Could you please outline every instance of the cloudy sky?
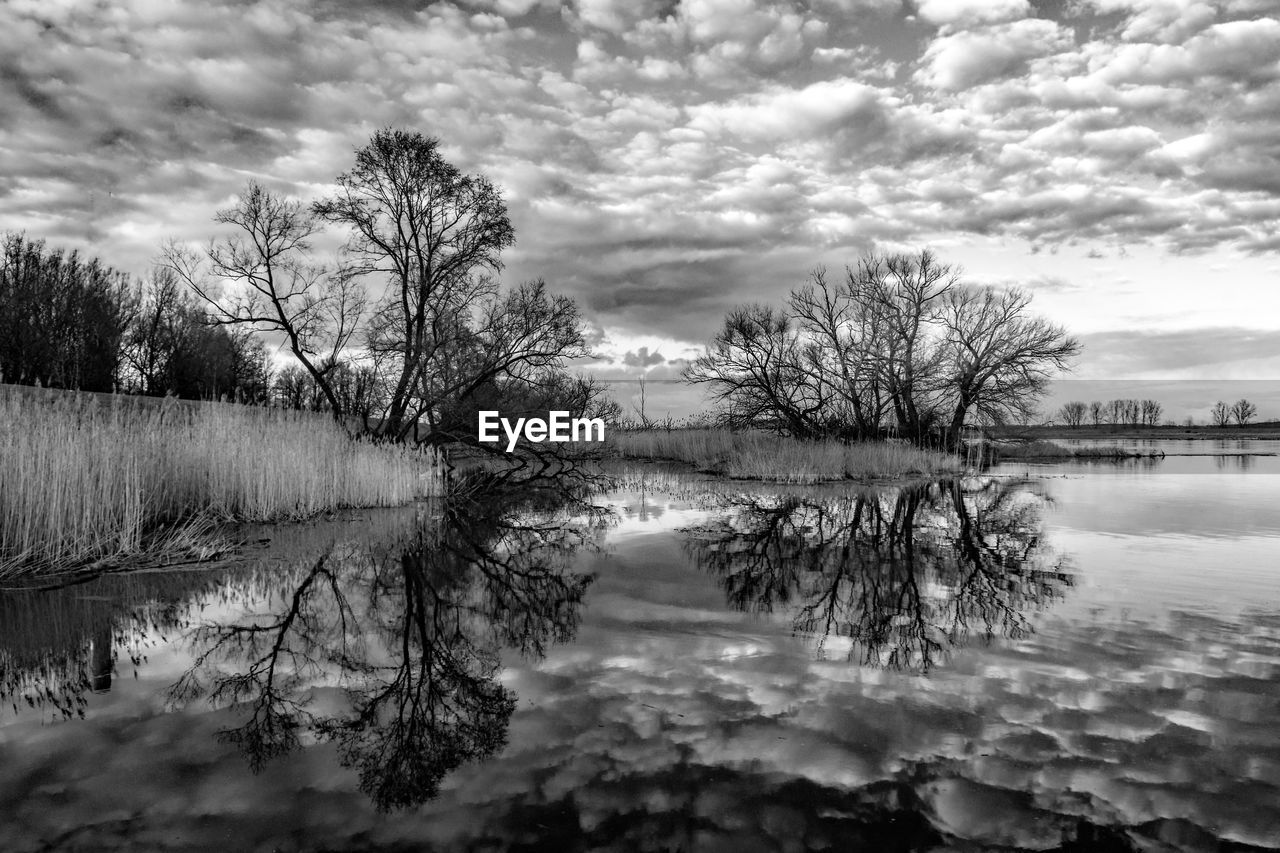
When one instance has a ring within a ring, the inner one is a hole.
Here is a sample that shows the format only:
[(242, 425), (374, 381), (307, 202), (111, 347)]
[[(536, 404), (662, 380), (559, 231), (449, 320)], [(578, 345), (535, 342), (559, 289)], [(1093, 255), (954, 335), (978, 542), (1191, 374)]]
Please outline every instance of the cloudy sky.
[(211, 218), (251, 178), (307, 200), (323, 195), (373, 130), (394, 125), (438, 136), (450, 160), (503, 186), (518, 235), (503, 277), (511, 283), (537, 276), (579, 299), (599, 335), (604, 376), (668, 378), (706, 341), (729, 306), (747, 300), (779, 300), (818, 264), (838, 269), (864, 251), (932, 248), (977, 283), (1020, 284), (1035, 292), (1034, 307), (1079, 335), (1086, 347), (1076, 375), (1087, 378), (1275, 379), (1280, 373), (1280, 51), (1280, 0), (459, 0), (346, 4), (335, 0), (120, 0), (8, 0), (0, 6), (0, 228), (88, 250), (118, 268), (143, 274), (164, 238), (203, 240), (215, 232)]

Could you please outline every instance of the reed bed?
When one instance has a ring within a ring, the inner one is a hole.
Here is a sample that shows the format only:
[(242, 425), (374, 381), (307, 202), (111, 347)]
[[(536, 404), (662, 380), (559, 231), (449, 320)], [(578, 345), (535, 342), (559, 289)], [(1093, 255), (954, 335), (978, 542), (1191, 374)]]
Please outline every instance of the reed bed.
[(620, 455), (633, 458), (675, 460), (690, 463), (701, 470), (723, 474), (730, 477), (784, 483), (807, 484), (847, 479), (862, 480), (910, 478), (954, 473), (962, 469), (961, 461), (955, 456), (905, 444), (886, 442), (866, 442), (847, 444), (835, 441), (800, 441), (757, 432), (734, 432), (724, 429), (693, 429), (689, 430), (647, 430), (611, 433), (609, 442)]
[(0, 393), (0, 577), (78, 567), (96, 561), (143, 552), (161, 542), (175, 542), (174, 530), (197, 529), (211, 521), (270, 521), (302, 518), (341, 507), (394, 506), (443, 491), (443, 469), (436, 455), (351, 439), (341, 427), (322, 415), (221, 404), (178, 404), (66, 393), (39, 395)]

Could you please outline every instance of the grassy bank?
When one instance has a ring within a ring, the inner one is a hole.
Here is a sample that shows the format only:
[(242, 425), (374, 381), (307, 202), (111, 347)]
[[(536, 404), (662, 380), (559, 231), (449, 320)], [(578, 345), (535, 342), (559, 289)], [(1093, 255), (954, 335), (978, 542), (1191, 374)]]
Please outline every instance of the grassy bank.
[(846, 479), (865, 480), (917, 477), (956, 472), (961, 468), (961, 461), (954, 456), (895, 443), (867, 442), (846, 445), (835, 441), (806, 442), (755, 432), (734, 432), (724, 429), (690, 429), (686, 430), (644, 430), (610, 433), (609, 440), (611, 447), (622, 457), (687, 462), (700, 470), (737, 478), (804, 484)]
[(108, 401), (70, 393), (43, 396), (4, 394), (0, 402), (0, 576), (69, 568), (165, 548), (189, 547), (189, 534), (217, 521), (297, 519), (339, 507), (393, 506), (442, 490), (443, 478), (436, 459), (405, 448), (381, 446), (353, 440), (325, 416), (230, 405), (148, 405), (123, 397)]

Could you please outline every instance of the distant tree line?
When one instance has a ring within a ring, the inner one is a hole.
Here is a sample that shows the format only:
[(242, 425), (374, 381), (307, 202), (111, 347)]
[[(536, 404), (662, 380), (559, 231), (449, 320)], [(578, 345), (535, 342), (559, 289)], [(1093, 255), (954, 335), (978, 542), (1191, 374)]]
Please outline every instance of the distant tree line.
[(761, 428), (803, 438), (836, 437), (848, 440), (896, 435), (921, 444), (957, 445), (965, 425), (1017, 422), (1029, 419), (1053, 372), (1064, 368), (1081, 347), (1061, 328), (1029, 312), (1030, 295), (1021, 290), (966, 286), (955, 268), (939, 263), (930, 251), (912, 255), (865, 254), (835, 282), (821, 268), (779, 308), (758, 304), (734, 307), (704, 353), (685, 370), (686, 381), (707, 386), (727, 426)]
[(1058, 410), (1057, 417), (1065, 425), (1072, 427), (1079, 427), (1087, 423), (1097, 426), (1104, 424), (1138, 426), (1156, 426), (1160, 424), (1164, 406), (1157, 400), (1114, 399), (1109, 401), (1095, 401), (1088, 403), (1081, 401), (1072, 401), (1065, 404)]
[(209, 325), (204, 311), (168, 271), (159, 268), (147, 281), (135, 281), (94, 259), (84, 260), (78, 253), (50, 247), (19, 233), (8, 233), (0, 248), (0, 380), (8, 383), (102, 392), (119, 392), (198, 399), (230, 398), (265, 403), (270, 391), (270, 368), (262, 342)]
[[(1163, 412), (1162, 404), (1155, 400), (1114, 399), (1109, 401), (1093, 401), (1089, 403), (1074, 401), (1063, 404), (1056, 416), (1064, 425), (1075, 428), (1090, 424), (1096, 427), (1104, 425), (1139, 427), (1152, 427), (1160, 425)], [(1257, 416), (1257, 406), (1243, 397), (1232, 405), (1219, 400), (1210, 411), (1211, 424), (1220, 427), (1226, 427), (1233, 423), (1244, 427)]]

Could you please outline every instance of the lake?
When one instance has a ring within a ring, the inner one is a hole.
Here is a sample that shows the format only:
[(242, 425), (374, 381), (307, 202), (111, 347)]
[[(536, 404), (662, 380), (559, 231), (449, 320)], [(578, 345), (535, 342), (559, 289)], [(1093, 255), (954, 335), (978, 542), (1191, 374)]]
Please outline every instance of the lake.
[(1280, 846), (1280, 457), (1171, 455), (1116, 463), (1014, 464), (952, 482), (905, 486), (792, 488), (714, 481), (650, 468), (627, 471), (618, 489), (593, 496), (533, 493), (354, 514), (309, 524), (247, 532), (246, 559), (228, 567), (113, 575), (59, 589), (9, 589), (0, 594), (0, 849), (339, 850), (1254, 850)]

